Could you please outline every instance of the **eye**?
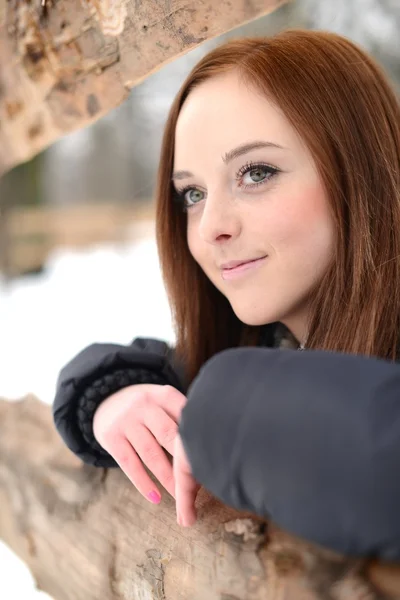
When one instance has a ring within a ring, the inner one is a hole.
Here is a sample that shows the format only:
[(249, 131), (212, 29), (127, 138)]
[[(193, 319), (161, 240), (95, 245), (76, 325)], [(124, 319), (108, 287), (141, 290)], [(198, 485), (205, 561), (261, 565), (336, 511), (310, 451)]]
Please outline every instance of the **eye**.
[(279, 170), (271, 166), (262, 164), (254, 164), (250, 163), (243, 166), (239, 171), (236, 176), (237, 180), (239, 180), (239, 184), (241, 187), (248, 188), (256, 187), (270, 180), (273, 176), (277, 174)]
[(190, 188), (185, 192), (184, 196), (185, 202), (187, 206), (190, 205), (195, 204), (199, 202), (204, 199), (205, 195), (205, 193), (198, 189), (194, 188)]
[(181, 190), (177, 190), (175, 194), (176, 196), (176, 200), (182, 205), (184, 210), (188, 209), (202, 201), (206, 196), (205, 192), (197, 188), (187, 186), (189, 187), (184, 188)]
[(254, 183), (258, 183), (262, 181), (266, 178), (268, 177), (268, 171), (266, 167), (255, 167), (247, 172), (243, 178), (243, 182), (246, 184)]

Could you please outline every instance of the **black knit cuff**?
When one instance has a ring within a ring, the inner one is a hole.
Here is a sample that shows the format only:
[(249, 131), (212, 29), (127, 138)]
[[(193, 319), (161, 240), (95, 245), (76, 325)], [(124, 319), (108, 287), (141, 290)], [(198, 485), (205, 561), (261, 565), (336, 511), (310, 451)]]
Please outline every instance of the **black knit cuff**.
[(76, 414), (77, 422), (77, 426), (85, 442), (88, 446), (88, 449), (95, 459), (93, 463), (96, 466), (109, 468), (118, 466), (112, 457), (97, 441), (93, 432), (93, 421), (95, 412), (101, 403), (112, 394), (128, 386), (138, 384), (148, 384), (165, 385), (168, 383), (165, 378), (151, 370), (136, 368), (125, 369), (127, 368), (108, 373), (92, 382), (79, 397)]

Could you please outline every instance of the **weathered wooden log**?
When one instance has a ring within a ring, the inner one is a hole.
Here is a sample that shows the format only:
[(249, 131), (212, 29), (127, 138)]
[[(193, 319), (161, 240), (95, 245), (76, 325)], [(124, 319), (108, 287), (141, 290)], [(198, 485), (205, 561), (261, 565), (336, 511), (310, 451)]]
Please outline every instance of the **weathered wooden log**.
[(0, 0), (0, 174), (12, 166), (27, 160), (61, 136), (95, 121), (124, 100), (132, 87), (161, 66), (205, 41), (231, 29), (268, 13), (285, 3), (284, 0), (158, 0)]
[[(104, 470), (85, 466), (65, 448), (54, 428), (49, 407), (31, 396), (20, 402), (0, 401), (0, 537), (28, 564), (39, 587), (58, 600), (250, 600), (368, 600), (400, 598), (399, 569), (378, 565), (368, 571), (364, 563), (344, 558), (296, 539), (249, 515), (240, 514), (222, 505), (202, 490), (198, 499), (199, 522), (190, 529), (180, 528), (176, 522), (173, 499), (165, 493), (161, 506), (153, 506), (139, 494), (119, 469)], [(389, 593), (385, 595), (370, 583), (369, 576)]]

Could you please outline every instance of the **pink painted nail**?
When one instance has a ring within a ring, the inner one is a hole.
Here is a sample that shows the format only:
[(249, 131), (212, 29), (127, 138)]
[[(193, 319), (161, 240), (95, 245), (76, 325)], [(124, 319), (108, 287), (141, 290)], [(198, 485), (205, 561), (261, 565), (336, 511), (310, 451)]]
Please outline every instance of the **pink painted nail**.
[(148, 497), (152, 503), (157, 504), (159, 504), (161, 500), (161, 496), (155, 491), (153, 491), (148, 494)]

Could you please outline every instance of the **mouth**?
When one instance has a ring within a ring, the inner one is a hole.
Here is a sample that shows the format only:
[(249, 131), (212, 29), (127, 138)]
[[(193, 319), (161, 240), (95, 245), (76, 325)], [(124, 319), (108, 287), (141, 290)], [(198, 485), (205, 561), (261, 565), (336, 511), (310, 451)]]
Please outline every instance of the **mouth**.
[(227, 280), (236, 278), (240, 276), (244, 273), (246, 273), (257, 268), (263, 264), (267, 258), (267, 254), (265, 256), (253, 259), (242, 261), (232, 261), (221, 265), (221, 271), (222, 279)]

